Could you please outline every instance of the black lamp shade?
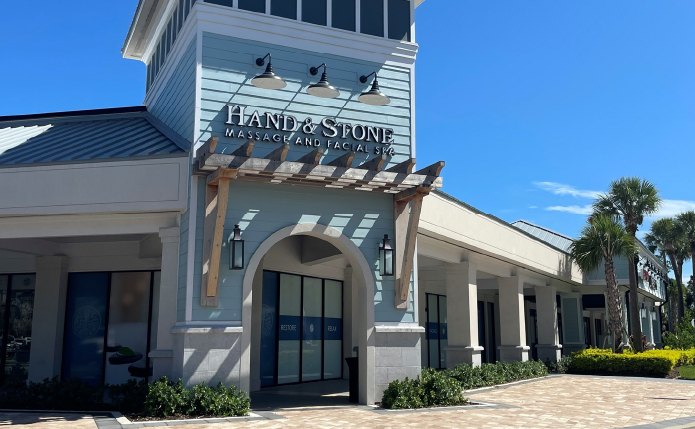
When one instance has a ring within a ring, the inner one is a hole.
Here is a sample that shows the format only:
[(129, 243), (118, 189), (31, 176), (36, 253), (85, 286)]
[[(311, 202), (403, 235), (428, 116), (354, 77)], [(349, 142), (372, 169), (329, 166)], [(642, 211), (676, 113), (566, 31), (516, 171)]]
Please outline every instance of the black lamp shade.
[(380, 274), (382, 277), (394, 275), (394, 253), (388, 235), (385, 235), (383, 241), (380, 245), (379, 252), (380, 262), (379, 266)]
[(322, 77), (319, 82), (311, 86), (307, 89), (307, 93), (314, 96), (321, 98), (325, 98), (330, 99), (338, 97), (340, 94), (340, 92), (328, 82), (327, 73), (323, 71)]
[(266, 69), (264, 73), (255, 77), (251, 82), (251, 84), (259, 88), (266, 89), (281, 89), (287, 86), (286, 82), (281, 78), (274, 74), (272, 64), (269, 60)]
[(244, 267), (244, 240), (240, 236), (240, 228), (238, 224), (235, 226), (233, 234), (229, 241), (230, 251), (230, 259), (229, 266), (230, 270), (242, 270)]
[(361, 94), (358, 98), (359, 101), (364, 104), (376, 106), (382, 106), (387, 105), (391, 102), (390, 98), (381, 92), (378, 84), (378, 80), (375, 78), (371, 89), (367, 92)]

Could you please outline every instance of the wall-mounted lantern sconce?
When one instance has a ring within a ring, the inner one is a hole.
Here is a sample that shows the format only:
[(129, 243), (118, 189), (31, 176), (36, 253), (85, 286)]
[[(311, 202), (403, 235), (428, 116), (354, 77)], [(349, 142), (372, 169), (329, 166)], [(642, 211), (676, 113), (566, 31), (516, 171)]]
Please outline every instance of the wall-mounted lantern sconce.
[(259, 67), (265, 65), (265, 58), (268, 58), (268, 63), (265, 72), (255, 77), (251, 82), (255, 86), (264, 89), (281, 89), (287, 86), (286, 82), (281, 78), (279, 76), (275, 75), (273, 71), (271, 54), (269, 52), (265, 57), (256, 59), (256, 63)]
[(384, 277), (387, 276), (394, 276), (394, 264), (393, 249), (390, 243), (388, 235), (385, 235), (383, 240), (379, 247), (380, 267), (379, 265), (380, 276)]
[(643, 302), (641, 305), (641, 309), (640, 311), (642, 320), (647, 318), (647, 311)]
[(229, 270), (242, 270), (244, 267), (244, 241), (240, 235), (241, 231), (238, 223), (234, 228), (233, 233), (228, 242), (230, 249), (230, 253)]
[(321, 98), (326, 98), (330, 99), (338, 97), (340, 93), (337, 89), (328, 82), (327, 74), (326, 69), (326, 64), (324, 63), (319, 66), (310, 68), (310, 74), (315, 77), (318, 73), (318, 70), (323, 66), (323, 73), (321, 78), (319, 82), (310, 86), (306, 89), (308, 94)]
[(387, 105), (391, 102), (390, 98), (381, 92), (378, 83), (378, 79), (377, 72), (374, 72), (368, 75), (364, 75), (360, 77), (360, 82), (364, 84), (367, 82), (369, 77), (374, 76), (374, 80), (371, 89), (367, 92), (362, 93), (358, 98), (359, 101), (364, 104), (376, 106), (382, 106)]

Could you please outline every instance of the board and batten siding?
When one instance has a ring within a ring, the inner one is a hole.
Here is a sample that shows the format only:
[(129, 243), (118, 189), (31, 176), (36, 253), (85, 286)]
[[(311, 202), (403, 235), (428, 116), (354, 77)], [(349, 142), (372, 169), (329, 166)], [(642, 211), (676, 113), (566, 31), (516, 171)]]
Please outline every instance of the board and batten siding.
[[(628, 270), (628, 264), (627, 260), (623, 257), (615, 257), (613, 258), (616, 275), (616, 279), (619, 281), (627, 279), (629, 275)], [(587, 281), (601, 281), (605, 282), (605, 273), (604, 264), (602, 260), (599, 269), (598, 269), (587, 274)]]
[(194, 137), (195, 107), (196, 57), (196, 42), (194, 38), (167, 83), (163, 91), (152, 105), (147, 109), (160, 120), (188, 141), (192, 143)]
[[(396, 310), (394, 303), (394, 277), (382, 279), (378, 273), (378, 246), (385, 233), (393, 237), (393, 196), (383, 194), (373, 194), (365, 192), (234, 181), (230, 182), (230, 193), (221, 258), (219, 288), (219, 307), (200, 307), (202, 263), (202, 223), (199, 222), (196, 246), (193, 309), (193, 321), (242, 321), (242, 287), (245, 270), (229, 271), (229, 251), (226, 241), (231, 234), (235, 224), (240, 224), (245, 245), (245, 263), (247, 264), (259, 245), (277, 231), (288, 226), (304, 223), (315, 223), (329, 226), (340, 231), (354, 242), (372, 266), (375, 285), (374, 308), (376, 322), (414, 322), (414, 307), (411, 294), (410, 310)], [(202, 219), (203, 200), (199, 199), (198, 219)], [(199, 195), (204, 195), (203, 189), (199, 189)]]
[[(219, 136), (218, 151), (228, 153), (245, 143), (245, 139), (225, 137), (228, 104), (244, 106), (249, 117), (255, 109), (261, 114), (268, 112), (294, 116), (302, 124), (305, 118), (311, 117), (314, 123), (319, 123), (325, 117), (336, 118), (338, 122), (393, 129), (395, 155), (388, 160), (389, 166), (403, 161), (411, 156), (411, 136), (410, 69), (341, 57), (329, 54), (323, 54), (209, 33), (203, 33), (201, 116), (199, 141), (206, 141), (211, 135)], [(264, 71), (264, 67), (257, 67), (255, 60), (262, 57), (271, 52), (274, 72), (287, 82), (287, 87), (280, 90), (259, 89), (250, 83), (253, 78)], [(320, 79), (322, 71), (316, 76), (310, 76), (309, 69), (313, 67), (326, 62), (329, 80), (341, 93), (337, 99), (323, 99), (306, 94), (307, 87)], [(381, 90), (392, 99), (388, 106), (369, 106), (358, 101), (359, 95), (371, 88), (372, 78), (365, 84), (359, 83), (359, 77), (378, 71)], [(295, 145), (296, 137), (306, 137), (302, 132), (294, 132), (290, 140), (291, 149), (287, 159), (293, 161), (314, 148)], [(280, 143), (258, 141), (253, 153), (254, 157), (262, 157), (278, 147)], [(369, 153), (357, 153), (354, 165), (374, 157), (374, 143), (369, 143)], [(343, 149), (328, 149), (321, 162), (325, 163), (346, 153)], [(350, 138), (339, 140), (353, 143), (361, 143)], [(315, 136), (325, 142), (326, 138), (319, 134)], [(228, 126), (238, 133), (240, 127)]]

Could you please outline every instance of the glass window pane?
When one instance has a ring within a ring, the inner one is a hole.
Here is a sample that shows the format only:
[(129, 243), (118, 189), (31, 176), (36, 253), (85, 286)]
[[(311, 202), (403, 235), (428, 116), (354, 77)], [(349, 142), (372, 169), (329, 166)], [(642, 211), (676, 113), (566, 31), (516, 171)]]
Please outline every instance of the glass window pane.
[(388, 29), (389, 33), (388, 37), (395, 40), (408, 41), (409, 37), (411, 21), (410, 17), (411, 7), (411, 2), (408, 0), (389, 0), (388, 7)]
[(262, 305), (261, 338), (260, 367), (261, 386), (266, 387), (275, 385), (277, 339), (277, 325), (278, 285), (279, 275), (275, 272), (263, 271)]
[(352, 31), (356, 31), (356, 0), (328, 0), (332, 2), (332, 27)]
[(322, 25), (327, 25), (327, 1), (331, 0), (302, 0), (302, 21), (315, 24)]
[(324, 301), (324, 379), (333, 379), (342, 377), (342, 337), (343, 333), (342, 318), (342, 283), (337, 281), (329, 280), (325, 280)]
[(360, 0), (361, 4), (360, 15), (360, 33), (383, 37), (384, 35), (384, 0)]
[(446, 296), (439, 296), (439, 323), (440, 345), (440, 368), (446, 368), (446, 348), (448, 345), (447, 318), (447, 300)]
[(302, 381), (311, 381), (321, 379), (322, 345), (322, 314), (323, 290), (322, 285), (323, 281), (320, 279), (304, 277), (303, 302), (302, 358)]
[(160, 293), (161, 272), (157, 271), (153, 273), (154, 278), (153, 282), (152, 303), (152, 311), (150, 331), (150, 351), (157, 350), (158, 325), (159, 315)]
[[(35, 286), (35, 275), (15, 275), (11, 276), (10, 310), (7, 328), (8, 339), (6, 352), (5, 371), (6, 376), (23, 380), (28, 378), (34, 300)], [(5, 296), (7, 290), (5, 285)], [(8, 304), (3, 301), (3, 305)]]
[(300, 366), (299, 368), (301, 303), (301, 277), (292, 275), (281, 274), (280, 279), (279, 326), (280, 324), (278, 347), (278, 384), (294, 383), (300, 381), (299, 374)]
[(132, 378), (144, 378), (150, 375), (151, 369), (146, 366), (148, 328), (151, 276), (151, 272), (129, 272), (127, 273), (112, 273), (111, 278), (111, 286), (106, 354), (105, 383), (112, 384), (121, 384)]
[[(206, 3), (210, 3), (225, 6), (232, 7), (233, 5), (233, 0), (205, 0)], [(240, 1), (240, 7), (241, 9), (241, 5), (242, 1)], [(245, 9), (247, 8), (242, 8)]]
[(177, 26), (178, 30), (180, 30), (183, 24), (185, 18), (184, 17), (184, 4), (186, 0), (179, 0), (177, 16), (178, 17)]
[(62, 379), (68, 379), (77, 377), (92, 385), (97, 385), (103, 382), (104, 345), (107, 311), (109, 273), (74, 273), (69, 275), (69, 283), (67, 299), (62, 368)]
[(241, 9), (255, 12), (266, 13), (265, 6), (266, 5), (265, 0), (239, 0), (238, 5), (239, 9)]
[(297, 19), (297, 0), (271, 0), (271, 15), (283, 17), (291, 19)]
[(427, 294), (427, 319), (428, 317), (427, 326), (429, 365), (431, 367), (437, 367), (439, 360), (439, 327), (438, 320), (439, 316), (437, 295)]

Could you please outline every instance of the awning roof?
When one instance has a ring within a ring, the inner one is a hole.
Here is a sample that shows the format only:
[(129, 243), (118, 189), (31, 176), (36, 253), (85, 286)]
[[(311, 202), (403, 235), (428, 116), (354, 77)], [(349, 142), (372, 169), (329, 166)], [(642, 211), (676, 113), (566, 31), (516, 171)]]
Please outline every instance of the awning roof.
[(177, 154), (184, 154), (190, 149), (187, 141), (156, 118), (142, 106), (137, 107), (54, 113), (35, 115), (0, 117), (0, 167), (15, 165), (57, 162), (73, 162), (89, 160)]

